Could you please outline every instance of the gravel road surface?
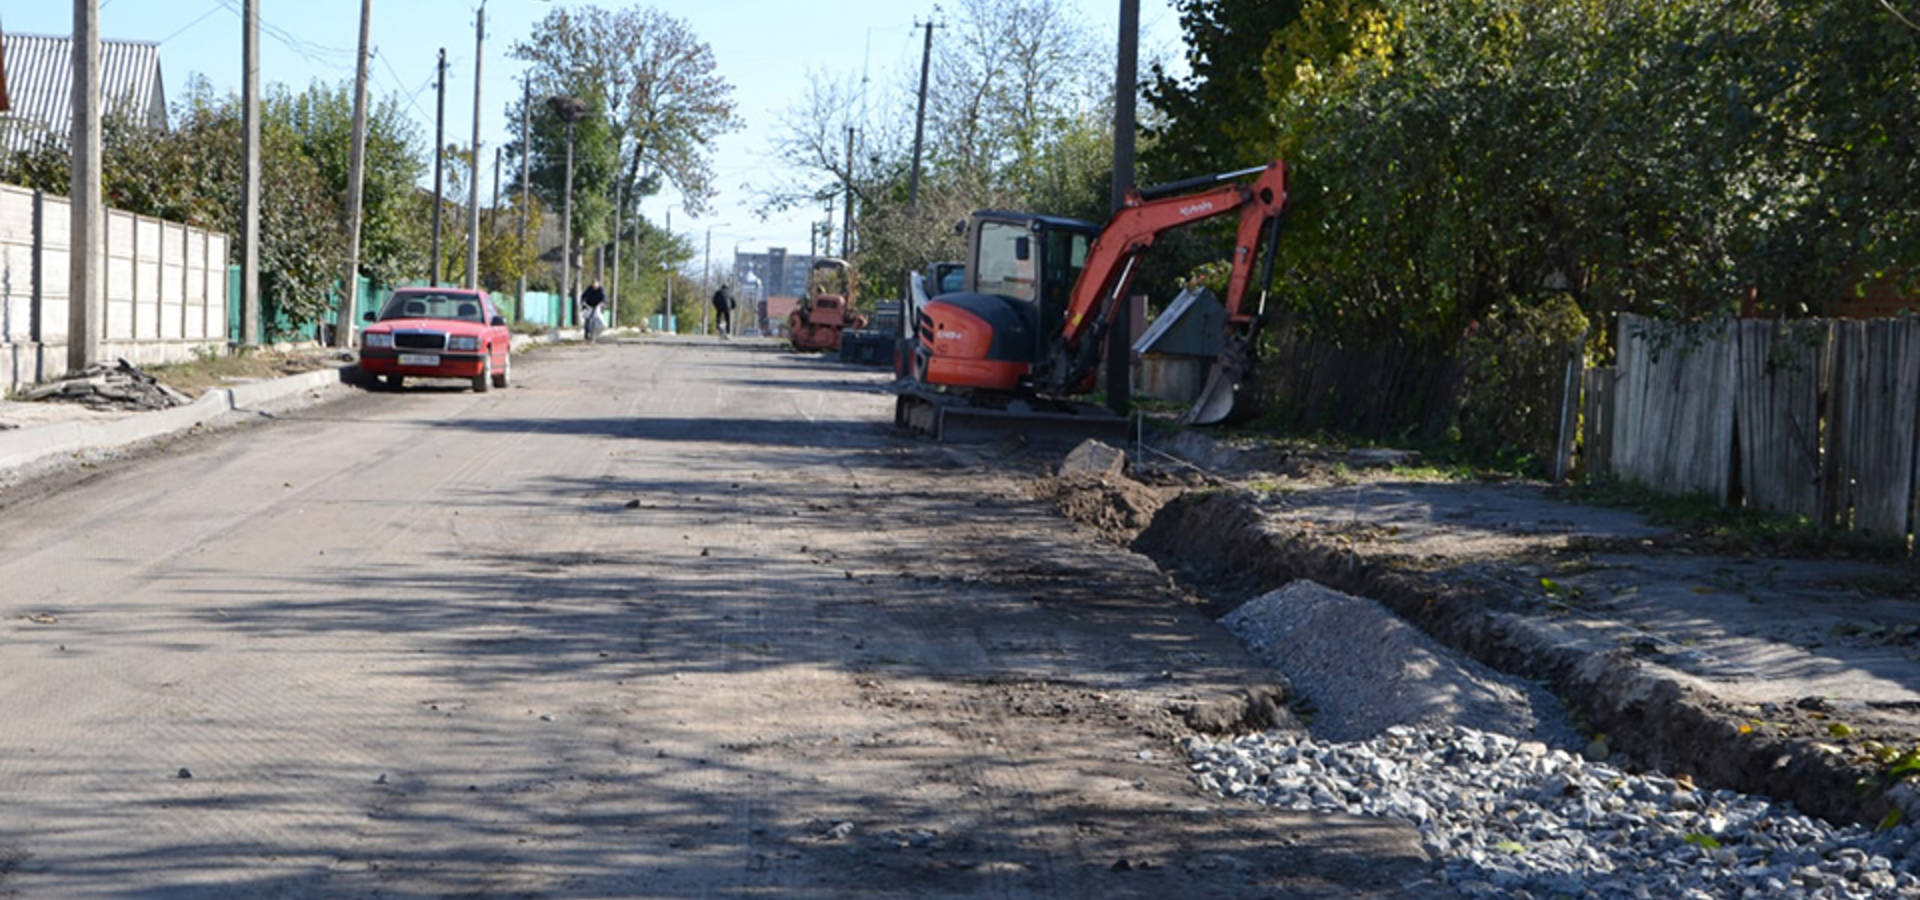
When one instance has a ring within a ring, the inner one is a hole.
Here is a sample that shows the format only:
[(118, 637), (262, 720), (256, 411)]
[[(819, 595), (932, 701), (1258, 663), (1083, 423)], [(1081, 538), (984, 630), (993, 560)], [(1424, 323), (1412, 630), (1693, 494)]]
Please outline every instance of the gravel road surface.
[(516, 388), (482, 395), (430, 385), (397, 394), (359, 394), (243, 430), (183, 439), (138, 459), (111, 462), (0, 492), (0, 875), (0, 896), (1117, 896), (1432, 896), (1440, 891), (1413, 826), (1388, 819), (1263, 809), (1198, 790), (1182, 742), (1199, 722), (1221, 736), (1261, 730), (1274, 712), (1258, 700), (1273, 675), (1140, 558), (1091, 539), (1033, 500), (1005, 461), (897, 437), (878, 374), (782, 353), (768, 342), (635, 341), (542, 349), (515, 362)]

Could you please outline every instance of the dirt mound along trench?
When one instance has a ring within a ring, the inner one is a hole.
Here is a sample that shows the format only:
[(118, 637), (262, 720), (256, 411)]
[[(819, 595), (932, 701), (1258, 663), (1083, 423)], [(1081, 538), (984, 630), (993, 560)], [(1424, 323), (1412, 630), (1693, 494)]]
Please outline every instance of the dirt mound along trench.
[(1649, 672), (1627, 652), (1593, 653), (1560, 637), (1549, 624), (1507, 611), (1503, 599), (1449, 585), (1432, 576), (1366, 560), (1349, 548), (1333, 545), (1307, 532), (1270, 530), (1253, 497), (1245, 492), (1217, 490), (1184, 494), (1167, 501), (1130, 546), (1215, 600), (1252, 597), (1301, 578), (1380, 602), (1443, 642), (1501, 671), (1544, 682), (1615, 747), (1646, 767), (1691, 775), (1717, 785), (1786, 800), (1815, 815), (1839, 821), (1877, 822), (1895, 807), (1885, 791), (1857, 789), (1879, 773), (1821, 750), (1816, 742), (1740, 731), (1741, 718), (1719, 710), (1711, 697)]
[(1155, 515), (1168, 498), (1177, 494), (1177, 490), (1147, 485), (1123, 476), (1078, 474), (1041, 479), (1035, 484), (1034, 493), (1038, 498), (1052, 503), (1065, 518), (1093, 529), (1107, 542), (1125, 546), (1152, 523)]

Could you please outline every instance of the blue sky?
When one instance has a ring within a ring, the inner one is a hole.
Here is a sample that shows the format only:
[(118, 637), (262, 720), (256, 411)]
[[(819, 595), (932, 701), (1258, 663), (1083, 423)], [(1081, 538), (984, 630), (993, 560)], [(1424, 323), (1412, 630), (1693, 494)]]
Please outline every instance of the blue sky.
[[(783, 0), (668, 0), (651, 5), (684, 20), (713, 47), (720, 73), (732, 83), (744, 130), (722, 137), (715, 158), (719, 196), (706, 220), (690, 220), (673, 197), (651, 197), (642, 210), (657, 223), (671, 205), (675, 230), (703, 240), (711, 226), (715, 258), (740, 250), (808, 246), (807, 214), (790, 214), (761, 221), (748, 183), (765, 183), (779, 174), (769, 149), (776, 136), (780, 112), (803, 97), (802, 77), (811, 70), (868, 74), (876, 103), (883, 103), (904, 73), (917, 76), (921, 44), (914, 22), (933, 14), (934, 4), (852, 0), (817, 5)], [(371, 91), (401, 97), (426, 143), (433, 138), (435, 50), (445, 47), (449, 63), (446, 133), (450, 142), (466, 143), (471, 135), (476, 0), (374, 0), (372, 22)], [(218, 92), (239, 91), (241, 56), (240, 0), (100, 0), (103, 37), (159, 42), (169, 101), (180, 96), (191, 75), (205, 76)], [(315, 80), (334, 82), (352, 79), (360, 4), (354, 0), (263, 0), (262, 84), (283, 83), (299, 88)], [(537, 0), (490, 0), (482, 85), (483, 192), (491, 189), (490, 149), (517, 138), (503, 111), (518, 87), (522, 64), (507, 57), (507, 50), (557, 4)], [(11, 2), (0, 16), (0, 28), (17, 33), (70, 34), (71, 4), (50, 0), (32, 4)], [(1141, 0), (1142, 56), (1179, 57), (1178, 17), (1168, 0)], [(1065, 0), (1110, 47), (1117, 29), (1118, 0)], [(619, 0), (602, 0), (601, 7), (619, 7)], [(912, 116), (910, 104), (897, 114)]]

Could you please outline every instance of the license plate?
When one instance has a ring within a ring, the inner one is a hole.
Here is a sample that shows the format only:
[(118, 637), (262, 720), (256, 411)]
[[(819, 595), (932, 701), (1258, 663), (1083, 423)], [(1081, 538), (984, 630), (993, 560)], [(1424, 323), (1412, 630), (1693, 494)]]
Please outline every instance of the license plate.
[(438, 366), (440, 362), (440, 356), (429, 354), (399, 354), (398, 363), (403, 366), (414, 366), (429, 367)]

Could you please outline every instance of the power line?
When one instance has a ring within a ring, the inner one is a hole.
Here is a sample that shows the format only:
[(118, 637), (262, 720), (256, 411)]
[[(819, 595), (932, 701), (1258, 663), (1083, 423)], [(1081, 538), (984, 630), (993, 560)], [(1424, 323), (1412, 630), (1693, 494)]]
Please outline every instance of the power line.
[(406, 97), (407, 101), (420, 116), (425, 118), (426, 114), (417, 101), (418, 96), (428, 86), (432, 84), (433, 79), (429, 78), (426, 84), (409, 95), (400, 76), (390, 59), (376, 47), (372, 54), (379, 58), (385, 66), (399, 92)]
[(157, 44), (164, 44), (190, 29), (223, 8), (224, 0), (220, 0), (212, 7), (174, 32), (159, 40)]
[[(321, 57), (330, 57), (333, 63), (344, 62), (358, 54), (356, 50), (328, 46), (302, 40), (293, 36), (290, 32), (262, 19), (261, 30), (298, 55), (315, 65), (327, 65), (330, 61)], [(219, 0), (220, 4), (238, 16), (243, 15), (235, 0)]]

